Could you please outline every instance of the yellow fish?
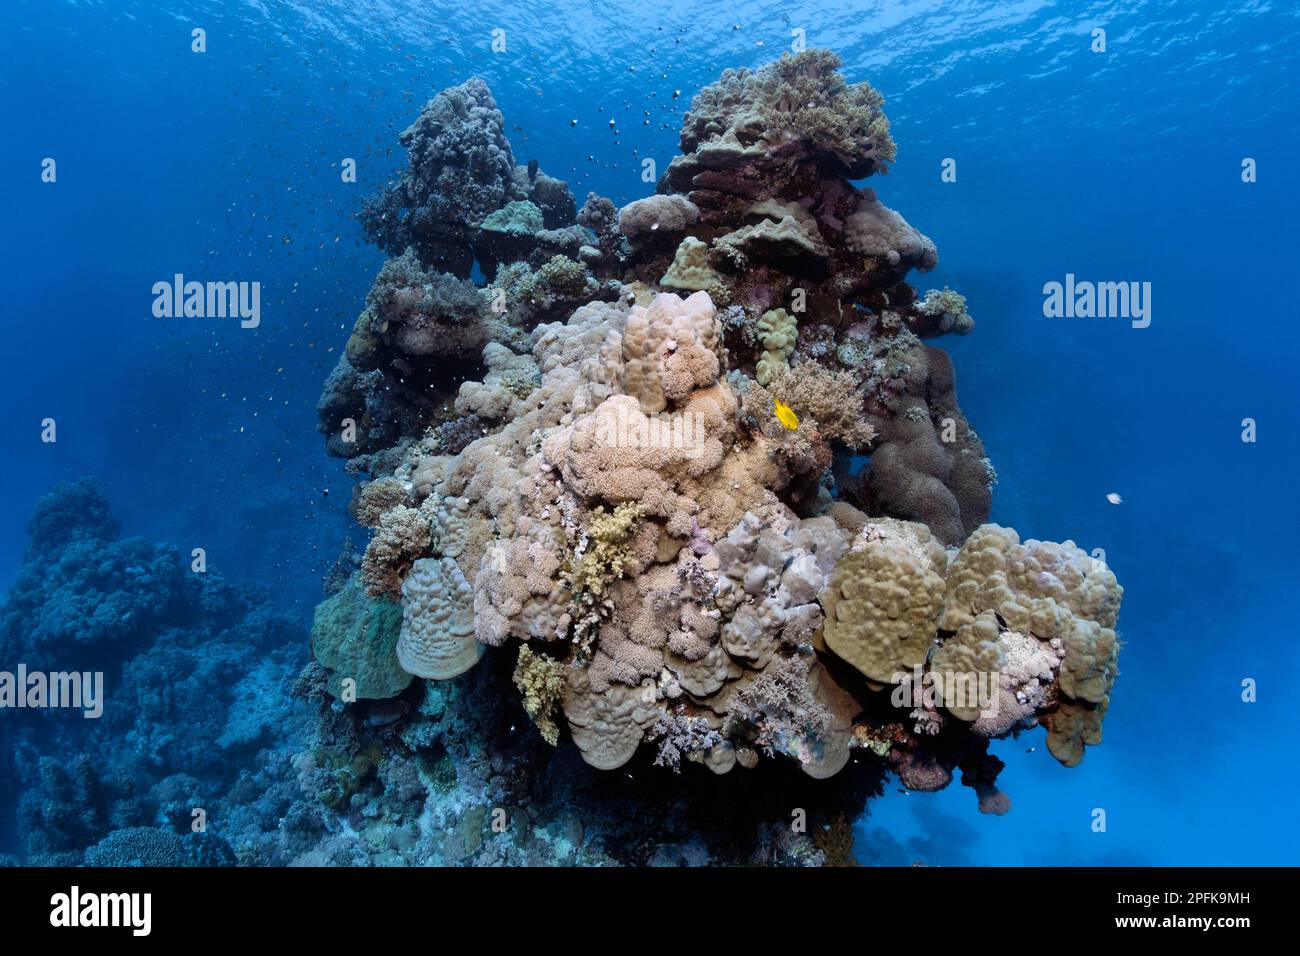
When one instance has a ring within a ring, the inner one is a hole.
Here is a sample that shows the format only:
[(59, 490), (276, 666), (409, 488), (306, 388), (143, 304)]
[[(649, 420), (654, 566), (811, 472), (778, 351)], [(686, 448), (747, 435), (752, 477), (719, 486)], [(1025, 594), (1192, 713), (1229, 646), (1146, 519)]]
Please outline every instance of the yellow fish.
[(796, 414), (791, 407), (779, 400), (774, 400), (774, 409), (775, 415), (780, 423), (787, 429), (792, 431), (797, 429), (799, 420)]

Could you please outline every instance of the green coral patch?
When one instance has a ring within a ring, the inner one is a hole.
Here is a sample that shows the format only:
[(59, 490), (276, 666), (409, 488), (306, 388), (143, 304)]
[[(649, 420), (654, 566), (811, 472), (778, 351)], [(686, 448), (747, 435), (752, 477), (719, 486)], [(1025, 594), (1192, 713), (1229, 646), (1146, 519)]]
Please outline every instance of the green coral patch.
[(355, 699), (384, 699), (396, 696), (410, 684), (413, 676), (400, 668), (395, 651), (402, 620), (401, 605), (385, 598), (373, 598), (366, 595), (352, 582), (346, 587), (316, 607), (312, 631), (312, 647), (314, 658), (329, 672), (327, 688), (334, 697), (344, 700), (344, 680), (355, 680)]

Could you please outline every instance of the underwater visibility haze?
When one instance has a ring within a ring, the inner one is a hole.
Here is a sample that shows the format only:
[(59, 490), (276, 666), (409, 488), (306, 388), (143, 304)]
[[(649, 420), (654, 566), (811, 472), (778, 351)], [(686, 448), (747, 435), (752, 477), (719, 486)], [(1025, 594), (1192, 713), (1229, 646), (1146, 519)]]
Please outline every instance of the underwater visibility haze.
[(15, 0), (0, 31), (5, 253), (5, 469), (0, 483), (0, 859), (10, 865), (547, 865), (1293, 866), (1297, 663), (1295, 295), (1300, 10), (1266, 0), (1147, 2), (552, 2)]

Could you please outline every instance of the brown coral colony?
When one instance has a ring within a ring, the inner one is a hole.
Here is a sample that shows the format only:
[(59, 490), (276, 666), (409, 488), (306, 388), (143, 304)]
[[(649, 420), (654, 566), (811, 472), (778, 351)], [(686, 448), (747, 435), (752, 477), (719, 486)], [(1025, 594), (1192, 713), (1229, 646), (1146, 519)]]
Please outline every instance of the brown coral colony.
[[(477, 78), (438, 94), (401, 136), (410, 164), (361, 214), (369, 237), (389, 253), (318, 407), (327, 445), (360, 481), (352, 513), (372, 533), (356, 585), (404, 606), (396, 660), (419, 679), (453, 679), (488, 653), (509, 654), (524, 709), (550, 744), (570, 737), (593, 768), (620, 768), (645, 744), (674, 770), (684, 758), (719, 773), (750, 771), (766, 759), (793, 760), (814, 778), (833, 776), (853, 758), (885, 761), (909, 789), (942, 789), (958, 768), (987, 813), (1007, 810), (988, 742), (1044, 724), (1052, 756), (1073, 767), (1100, 738), (1119, 648), (1115, 630), (1122, 590), (1105, 564), (1070, 543), (1027, 540), (988, 522), (994, 476), (981, 442), (958, 406), (951, 360), (922, 339), (972, 329), (964, 297), (947, 288), (919, 295), (905, 279), (938, 263), (934, 244), (855, 180), (883, 171), (896, 155), (879, 94), (866, 83), (846, 84), (833, 53), (812, 50), (751, 70), (728, 71), (694, 98), (674, 157), (653, 194), (620, 208), (593, 192), (579, 208), (563, 182), (516, 163), (491, 91)], [(475, 262), (489, 281), (481, 288), (469, 281)]]

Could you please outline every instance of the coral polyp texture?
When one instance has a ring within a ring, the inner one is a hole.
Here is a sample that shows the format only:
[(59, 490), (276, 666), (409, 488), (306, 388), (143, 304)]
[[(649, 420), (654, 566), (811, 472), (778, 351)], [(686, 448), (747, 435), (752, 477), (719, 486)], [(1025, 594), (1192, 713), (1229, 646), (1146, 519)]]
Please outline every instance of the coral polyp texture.
[[(989, 741), (1044, 725), (1051, 754), (1071, 767), (1098, 741), (1117, 669), (1120, 586), (1105, 564), (1072, 544), (1028, 540), (988, 522), (994, 474), (980, 439), (958, 406), (952, 361), (924, 338), (973, 330), (965, 297), (947, 287), (919, 295), (906, 278), (937, 265), (935, 244), (856, 180), (885, 171), (896, 155), (881, 97), (868, 83), (846, 83), (833, 53), (811, 50), (753, 70), (729, 71), (693, 99), (675, 156), (654, 193), (622, 207), (591, 193), (580, 208), (565, 183), (515, 161), (491, 92), (478, 78), (439, 94), (402, 136), (410, 164), (363, 213), (371, 237), (390, 253), (320, 403), (322, 432), (360, 482), (352, 511), (373, 535), (353, 579), (319, 609), (314, 644), (331, 695), (350, 684), (358, 704), (425, 693), (498, 655), (513, 672), (494, 705), (519, 714), (549, 745), (575, 745), (588, 765), (607, 772), (641, 759), (659, 774), (758, 774), (783, 761), (820, 781), (858, 760), (892, 770), (909, 789), (940, 790), (959, 769), (985, 812), (1006, 812)], [(488, 283), (476, 289), (468, 277), (476, 261)]]

